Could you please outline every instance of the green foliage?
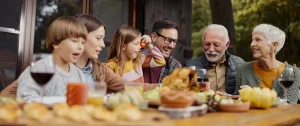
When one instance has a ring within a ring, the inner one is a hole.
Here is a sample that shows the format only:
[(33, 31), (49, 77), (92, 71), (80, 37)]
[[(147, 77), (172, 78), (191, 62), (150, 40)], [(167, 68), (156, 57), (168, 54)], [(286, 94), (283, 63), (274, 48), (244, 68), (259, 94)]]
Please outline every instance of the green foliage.
[[(44, 0), (38, 0), (37, 2), (36, 17), (35, 36), (34, 53), (41, 53), (39, 52), (49, 53), (49, 49), (46, 49), (46, 45), (45, 41), (47, 30), (51, 23), (57, 18), (63, 16), (76, 16), (74, 15), (79, 14), (83, 11), (81, 9), (82, 4), (82, 0), (56, 0), (52, 1)], [(57, 7), (55, 10), (53, 6)]]
[[(253, 61), (252, 52), (250, 48), (250, 44), (252, 40), (252, 31), (254, 27), (260, 24), (265, 23), (271, 24), (280, 28), (286, 32), (286, 38), (285, 45), (277, 55), (278, 60), (283, 61), (287, 61), (292, 64), (292, 63), (296, 63), (300, 66), (300, 56), (298, 56), (300, 53), (300, 44), (298, 44), (300, 41), (300, 1), (296, 0), (232, 0), (234, 16), (234, 20), (236, 35), (236, 45), (237, 55), (241, 57), (246, 61)], [(201, 38), (204, 30), (207, 25), (212, 23), (210, 14), (209, 0), (193, 0), (193, 7), (192, 42), (192, 46), (194, 50), (194, 57), (200, 56), (203, 51)]]
[(194, 51), (194, 56), (192, 57), (198, 57), (202, 54), (203, 50), (202, 43), (202, 35), (207, 25), (211, 24), (212, 23), (211, 18), (211, 14), (209, 4), (209, 0), (193, 0), (192, 23), (192, 47)]
[(300, 1), (294, 0), (232, 0), (233, 8), (234, 11), (235, 27), (237, 39), (237, 49), (238, 53), (244, 60), (248, 61), (252, 60), (252, 53), (250, 49), (251, 38), (251, 34), (254, 27), (262, 23), (267, 23), (276, 26), (285, 31), (286, 35), (286, 39), (284, 47), (281, 50), (277, 55), (278, 60), (283, 61), (287, 61), (290, 63), (295, 63), (300, 64), (300, 57), (298, 56), (300, 53), (299, 47), (300, 35)]

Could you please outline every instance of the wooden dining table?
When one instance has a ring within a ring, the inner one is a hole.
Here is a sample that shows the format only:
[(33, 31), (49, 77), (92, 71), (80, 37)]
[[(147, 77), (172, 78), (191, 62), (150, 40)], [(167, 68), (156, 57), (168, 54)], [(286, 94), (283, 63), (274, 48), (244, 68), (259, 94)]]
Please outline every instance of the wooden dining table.
[(249, 111), (245, 112), (236, 113), (230, 112), (221, 112), (209, 113), (205, 115), (198, 117), (183, 119), (175, 119), (173, 120), (174, 124), (174, 126), (249, 126), (256, 126), (283, 125), (296, 125), (296, 124), (300, 125), (300, 104), (290, 104), (289, 106), (285, 106), (281, 105), (277, 107), (266, 109), (250, 109)]
[[(20, 119), (17, 123), (9, 124), (12, 126), (72, 126), (92, 126), (105, 125), (110, 126), (114, 125), (123, 126), (179, 126), (262, 126), (277, 125), (281, 126), (284, 125), (293, 126), (300, 123), (300, 104), (292, 104), (287, 107), (281, 106), (276, 107), (267, 109), (251, 109), (246, 112), (220, 112), (208, 113), (204, 115), (197, 117), (182, 119), (170, 119), (164, 114), (160, 112), (155, 109), (148, 109), (144, 111), (144, 119), (137, 122), (123, 122), (125, 121), (109, 122), (99, 121), (86, 124), (72, 122), (61, 118), (54, 118), (50, 120), (46, 123), (41, 123), (28, 119), (24, 118)], [(1, 124), (0, 122), (0, 126), (8, 125), (7, 123)]]

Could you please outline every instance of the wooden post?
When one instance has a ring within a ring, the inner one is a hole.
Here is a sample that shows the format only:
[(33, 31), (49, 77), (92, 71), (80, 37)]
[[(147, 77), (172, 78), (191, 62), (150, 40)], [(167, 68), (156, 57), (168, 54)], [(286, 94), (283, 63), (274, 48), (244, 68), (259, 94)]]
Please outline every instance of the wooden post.
[(210, 0), (211, 15), (213, 24), (220, 24), (226, 27), (228, 31), (230, 42), (231, 43), (229, 48), (228, 49), (230, 53), (235, 54), (236, 54), (236, 48), (235, 50), (236, 41), (234, 25), (233, 14), (232, 5), (231, 0)]

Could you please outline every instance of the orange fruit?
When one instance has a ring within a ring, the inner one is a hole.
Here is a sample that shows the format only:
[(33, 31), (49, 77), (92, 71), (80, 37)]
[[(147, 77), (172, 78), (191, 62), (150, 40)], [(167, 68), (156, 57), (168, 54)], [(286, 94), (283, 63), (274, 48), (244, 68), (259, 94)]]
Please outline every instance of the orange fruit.
[(140, 44), (141, 48), (145, 48), (146, 44), (145, 42), (140, 42)]

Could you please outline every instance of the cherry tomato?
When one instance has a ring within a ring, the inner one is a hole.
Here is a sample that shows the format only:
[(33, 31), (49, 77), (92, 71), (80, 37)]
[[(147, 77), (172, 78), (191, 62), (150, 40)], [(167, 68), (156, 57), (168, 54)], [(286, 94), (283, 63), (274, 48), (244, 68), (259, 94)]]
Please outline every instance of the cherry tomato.
[(146, 44), (145, 42), (140, 42), (140, 44), (141, 48), (145, 48)]

